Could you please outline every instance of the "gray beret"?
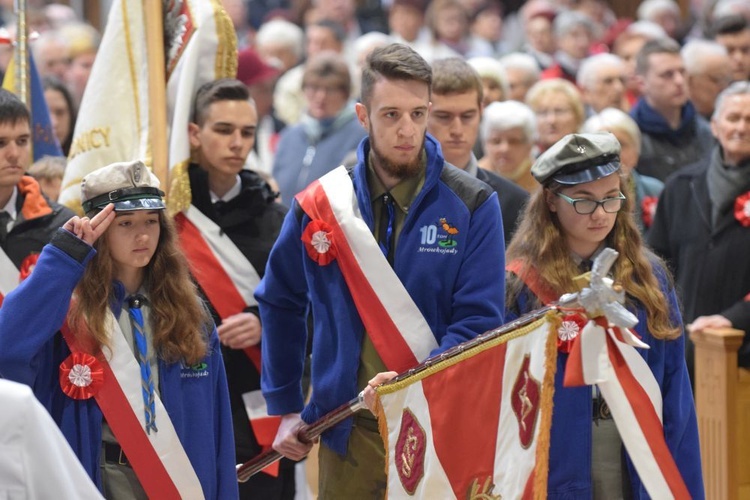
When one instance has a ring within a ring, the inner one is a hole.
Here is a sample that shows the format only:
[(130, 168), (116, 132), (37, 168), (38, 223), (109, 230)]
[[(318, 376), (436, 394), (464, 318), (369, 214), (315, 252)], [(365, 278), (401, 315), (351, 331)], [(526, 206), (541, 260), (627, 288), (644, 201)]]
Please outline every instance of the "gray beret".
[(567, 185), (573, 185), (593, 181), (607, 176), (617, 171), (620, 167), (620, 144), (613, 134), (606, 132), (600, 133), (572, 134), (566, 135), (541, 155), (532, 166), (531, 171), (534, 178), (542, 185), (552, 181)]
[(91, 172), (83, 178), (81, 185), (81, 195), (83, 211), (87, 213), (95, 209), (104, 207), (110, 203), (115, 203), (115, 211), (150, 210), (160, 210), (166, 208), (163, 200), (164, 192), (159, 189), (160, 181), (142, 161), (132, 161), (111, 164)]

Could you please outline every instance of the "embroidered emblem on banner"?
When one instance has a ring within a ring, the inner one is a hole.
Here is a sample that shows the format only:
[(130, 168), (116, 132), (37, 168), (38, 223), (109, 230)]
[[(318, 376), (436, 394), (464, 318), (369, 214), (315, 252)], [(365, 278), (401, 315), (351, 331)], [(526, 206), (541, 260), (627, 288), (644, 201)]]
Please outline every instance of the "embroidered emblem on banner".
[(83, 352), (75, 352), (70, 355), (60, 364), (59, 371), (59, 378), (61, 387), (64, 393), (71, 398), (81, 400), (91, 398), (97, 394), (104, 381), (104, 371), (102, 366), (94, 356)]
[(193, 17), (190, 8), (189, 3), (183, 0), (173, 0), (167, 3), (164, 14), (164, 39), (167, 58), (166, 62), (167, 72), (167, 81), (176, 66), (189, 41), (194, 34), (196, 29), (193, 23)]
[(529, 370), (530, 362), (530, 355), (526, 354), (513, 387), (511, 394), (511, 406), (518, 422), (519, 428), (519, 438), (522, 446), (525, 450), (532, 444), (536, 422), (539, 412), (539, 406), (541, 390), (541, 386), (540, 382), (534, 379)]
[(488, 476), (484, 481), (484, 483), (480, 485), (479, 478), (475, 478), (471, 485), (466, 497), (469, 500), (501, 500), (502, 496), (498, 494), (496, 496), (493, 492), (495, 486), (492, 481), (492, 477)]
[(420, 481), (424, 475), (424, 463), (426, 447), (426, 434), (409, 408), (403, 410), (400, 430), (395, 449), (395, 463), (399, 478), (404, 488), (410, 495), (414, 494)]
[(310, 258), (323, 267), (336, 259), (337, 254), (332, 235), (332, 228), (325, 222), (317, 219), (309, 221), (301, 237)]

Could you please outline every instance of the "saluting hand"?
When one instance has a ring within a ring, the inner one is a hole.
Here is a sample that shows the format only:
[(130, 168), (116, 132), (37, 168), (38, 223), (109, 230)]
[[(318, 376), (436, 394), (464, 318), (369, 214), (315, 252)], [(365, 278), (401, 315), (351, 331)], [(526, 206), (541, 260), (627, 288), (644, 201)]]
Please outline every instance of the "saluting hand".
[(115, 218), (114, 204), (110, 203), (101, 211), (92, 218), (75, 216), (70, 219), (63, 225), (63, 229), (67, 230), (88, 244), (93, 245), (96, 240), (105, 232)]

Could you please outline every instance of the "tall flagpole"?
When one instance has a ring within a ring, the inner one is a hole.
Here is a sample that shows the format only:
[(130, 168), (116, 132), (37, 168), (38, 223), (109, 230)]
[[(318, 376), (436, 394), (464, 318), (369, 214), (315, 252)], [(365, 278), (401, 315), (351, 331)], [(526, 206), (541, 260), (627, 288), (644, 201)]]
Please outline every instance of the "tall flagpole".
[(146, 35), (148, 70), (149, 108), (149, 128), (151, 159), (151, 164), (154, 174), (159, 178), (163, 190), (168, 192), (169, 182), (169, 170), (167, 124), (166, 72), (163, 13), (163, 0), (142, 0), (144, 14), (146, 26)]
[(27, 11), (27, 4), (26, 0), (15, 0), (15, 8), (17, 19), (17, 28), (16, 41), (14, 53), (15, 79), (16, 94), (23, 103), (31, 110), (30, 95), (30, 83), (28, 61), (28, 34)]

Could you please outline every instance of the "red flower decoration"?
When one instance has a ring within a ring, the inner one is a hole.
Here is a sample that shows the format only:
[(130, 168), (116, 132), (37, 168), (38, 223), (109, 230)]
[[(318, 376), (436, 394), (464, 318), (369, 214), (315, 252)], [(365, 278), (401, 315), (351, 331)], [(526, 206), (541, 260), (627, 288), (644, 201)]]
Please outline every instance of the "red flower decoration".
[(64, 393), (71, 398), (81, 400), (91, 398), (97, 394), (104, 380), (104, 372), (103, 368), (97, 359), (93, 356), (89, 354), (81, 352), (77, 352), (72, 354), (61, 363), (60, 368), (60, 384)]
[(658, 201), (658, 197), (654, 196), (648, 196), (644, 197), (641, 203), (642, 219), (644, 225), (647, 229), (652, 225), (656, 210)]
[(32, 253), (25, 258), (21, 263), (19, 277), (19, 281), (23, 281), (30, 275), (34, 268), (39, 258), (40, 254), (38, 253)]
[(321, 220), (316, 219), (310, 221), (304, 231), (301, 238), (305, 245), (308, 255), (317, 263), (322, 266), (327, 265), (336, 259), (337, 253), (333, 238), (332, 229), (327, 223)]
[(750, 191), (749, 191), (741, 195), (736, 198), (734, 211), (735, 217), (740, 223), (744, 227), (750, 227)]
[(562, 317), (561, 325), (558, 329), (558, 334), (557, 345), (559, 352), (568, 353), (571, 351), (574, 340), (580, 335), (580, 333), (588, 321), (587, 318), (580, 314), (569, 314)]

